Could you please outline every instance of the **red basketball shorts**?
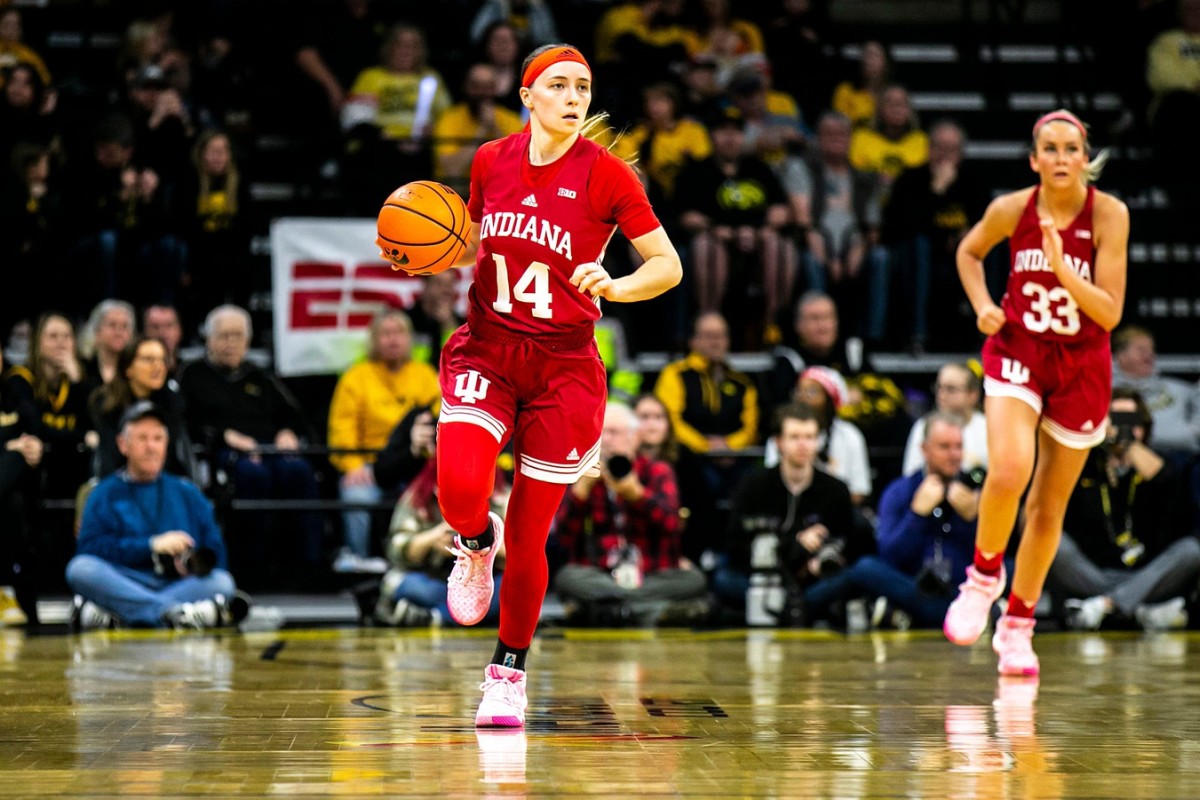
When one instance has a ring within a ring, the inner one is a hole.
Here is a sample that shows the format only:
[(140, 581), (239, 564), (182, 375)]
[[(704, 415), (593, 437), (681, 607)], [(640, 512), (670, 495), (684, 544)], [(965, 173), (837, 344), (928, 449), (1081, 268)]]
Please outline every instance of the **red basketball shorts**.
[(600, 440), (607, 397), (607, 374), (594, 342), (572, 350), (549, 351), (529, 341), (514, 343), (497, 342), (472, 335), (465, 325), (453, 334), (442, 349), (440, 372), (442, 399), (439, 426), (458, 421), (478, 425), (492, 434), (502, 446), (511, 435), (518, 467), (524, 475), (551, 483), (571, 484), (599, 461)]
[(1041, 425), (1051, 437), (1065, 446), (1076, 449), (1090, 449), (1104, 440), (1106, 433), (1105, 422), (1111, 400), (1112, 362), (1108, 337), (1077, 343), (1064, 343), (1039, 339), (1009, 321), (985, 342), (982, 352), (985, 393), (989, 396), (1014, 397), (1028, 404), (1042, 416)]

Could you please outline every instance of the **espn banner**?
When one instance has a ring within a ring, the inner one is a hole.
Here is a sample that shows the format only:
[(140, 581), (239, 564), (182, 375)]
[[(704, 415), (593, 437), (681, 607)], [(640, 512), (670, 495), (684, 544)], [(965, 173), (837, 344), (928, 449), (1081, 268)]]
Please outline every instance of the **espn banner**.
[[(367, 328), (375, 315), (385, 307), (410, 308), (421, 292), (422, 280), (391, 269), (379, 256), (374, 219), (279, 218), (272, 222), (270, 233), (271, 247), (275, 372), (282, 376), (339, 374), (366, 355)], [(459, 313), (463, 313), (472, 269), (459, 270)]]

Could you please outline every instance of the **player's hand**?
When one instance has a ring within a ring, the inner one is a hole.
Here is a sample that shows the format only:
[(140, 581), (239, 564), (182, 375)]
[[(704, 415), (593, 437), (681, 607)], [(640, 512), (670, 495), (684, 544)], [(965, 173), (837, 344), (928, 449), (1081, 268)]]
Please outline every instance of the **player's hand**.
[(1006, 318), (1003, 310), (994, 304), (990, 303), (978, 312), (976, 322), (978, 330), (982, 333), (989, 336), (1000, 330), (1006, 322)]
[(571, 284), (577, 287), (579, 291), (592, 297), (602, 297), (606, 299), (614, 300), (614, 280), (600, 263), (592, 262), (578, 265), (570, 280)]
[(1042, 232), (1042, 248), (1046, 257), (1050, 262), (1052, 266), (1063, 263), (1063, 242), (1052, 218), (1044, 217), (1038, 221)]

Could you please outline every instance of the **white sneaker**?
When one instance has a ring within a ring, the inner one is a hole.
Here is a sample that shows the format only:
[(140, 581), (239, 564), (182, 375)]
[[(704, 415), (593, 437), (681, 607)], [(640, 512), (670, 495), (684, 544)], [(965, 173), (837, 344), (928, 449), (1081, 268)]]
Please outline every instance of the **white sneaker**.
[(1189, 619), (1186, 607), (1186, 600), (1182, 597), (1177, 597), (1160, 603), (1139, 605), (1135, 611), (1135, 616), (1139, 624), (1147, 631), (1155, 631), (1178, 630), (1186, 627)]
[(84, 631), (110, 628), (113, 624), (113, 615), (89, 600), (85, 600), (81, 595), (74, 595), (72, 611), (68, 626), (71, 630)]
[(516, 728), (523, 727), (527, 704), (526, 685), (526, 673), (522, 670), (489, 663), (485, 670), (485, 681), (479, 686), (484, 695), (476, 713), (475, 723), (477, 727), (493, 727)]
[(1063, 605), (1066, 612), (1066, 622), (1069, 627), (1076, 630), (1098, 630), (1109, 612), (1106, 599), (1100, 595), (1084, 599), (1071, 598), (1064, 601)]
[(222, 616), (221, 609), (212, 598), (198, 601), (182, 603), (168, 610), (164, 615), (164, 619), (177, 630), (185, 630), (190, 629), (201, 630), (218, 627), (222, 624)]
[(482, 550), (470, 550), (459, 534), (454, 537), (454, 546), (445, 548), (456, 557), (456, 562), (447, 580), (448, 592), (447, 603), (452, 618), (461, 625), (468, 626), (476, 624), (485, 618), (489, 610), (494, 591), (493, 565), (503, 541), (505, 523), (493, 512), (488, 512), (494, 540), (491, 546)]

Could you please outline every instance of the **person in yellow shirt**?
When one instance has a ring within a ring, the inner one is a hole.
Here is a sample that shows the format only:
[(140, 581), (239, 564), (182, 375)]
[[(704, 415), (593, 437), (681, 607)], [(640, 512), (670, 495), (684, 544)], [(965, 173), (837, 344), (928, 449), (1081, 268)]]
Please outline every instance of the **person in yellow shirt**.
[(729, 365), (730, 329), (724, 317), (718, 312), (700, 313), (695, 320), (687, 357), (663, 366), (653, 392), (663, 404), (680, 447), (676, 468), (682, 505), (690, 510), (686, 548), (697, 555), (716, 544), (720, 531), (718, 506), (729, 498), (750, 464), (750, 460), (716, 456), (722, 451), (746, 448), (756, 443), (759, 424), (759, 399), (754, 379)]
[[(410, 410), (418, 406), (439, 406), (440, 390), (436, 371), (427, 364), (412, 361), (412, 325), (407, 315), (400, 310), (387, 310), (378, 315), (370, 326), (367, 360), (349, 368), (338, 381), (330, 407), (327, 443), (332, 450), (379, 450), (386, 444), (393, 429)], [(345, 545), (334, 564), (334, 570), (340, 572), (385, 572), (388, 566), (384, 558), (370, 558), (371, 513), (362, 509), (343, 511)], [(342, 475), (339, 485), (341, 499), (346, 502), (377, 503), (383, 495), (373, 475), (374, 456), (368, 453), (336, 452), (330, 455), (330, 462)]]
[(614, 154), (627, 161), (634, 159), (649, 178), (652, 192), (669, 201), (674, 193), (676, 175), (689, 160), (700, 161), (711, 155), (712, 146), (707, 127), (695, 120), (679, 116), (680, 95), (678, 90), (672, 83), (661, 82), (648, 85), (643, 91), (644, 105), (644, 119), (617, 140), (613, 148)]
[(928, 162), (929, 142), (927, 134), (920, 129), (906, 89), (898, 85), (892, 85), (883, 92), (879, 109), (877, 127), (856, 129), (851, 140), (849, 159), (854, 168), (879, 174), (886, 187), (905, 169), (918, 167)]
[(675, 46), (683, 46), (690, 56), (702, 50), (702, 46), (697, 34), (680, 23), (683, 3), (678, 0), (634, 0), (611, 8), (600, 18), (595, 31), (595, 62), (605, 64), (621, 60), (621, 39), (626, 36), (632, 36), (647, 47), (664, 48)]
[(4, 85), (3, 71), (17, 64), (28, 64), (37, 72), (43, 85), (49, 88), (52, 84), (51, 75), (42, 57), (30, 47), (22, 42), (23, 29), (20, 9), (14, 7), (0, 8), (0, 86)]
[(393, 27), (381, 49), (380, 63), (360, 72), (351, 86), (348, 99), (341, 109), (341, 124), (344, 134), (346, 189), (348, 196), (364, 198), (363, 214), (369, 208), (372, 216), (377, 212), (379, 202), (397, 186), (410, 181), (428, 177), (432, 171), (431, 137), (437, 120), (450, 107), (452, 99), (440, 74), (428, 66), (425, 33), (419, 28), (405, 23)]
[(523, 125), (520, 115), (497, 104), (496, 95), (497, 71), (492, 65), (483, 62), (473, 65), (467, 72), (463, 89), (465, 100), (452, 106), (438, 121), (434, 128), (434, 176), (464, 197), (469, 194), (471, 162), (480, 144), (521, 131)]
[(1146, 84), (1153, 94), (1148, 110), (1153, 155), (1165, 188), (1173, 206), (1180, 209), (1194, 208), (1200, 199), (1200, 161), (1195, 152), (1195, 132), (1200, 125), (1200, 0), (1179, 0), (1179, 26), (1165, 31), (1154, 40), (1146, 51)]
[(863, 44), (858, 77), (854, 80), (847, 80), (840, 83), (835, 87), (832, 100), (832, 109), (848, 117), (856, 128), (870, 125), (875, 118), (878, 99), (890, 82), (891, 67), (887, 52), (883, 45), (877, 41), (868, 41)]

